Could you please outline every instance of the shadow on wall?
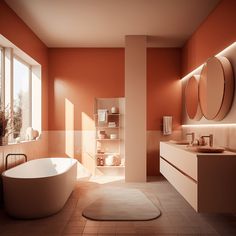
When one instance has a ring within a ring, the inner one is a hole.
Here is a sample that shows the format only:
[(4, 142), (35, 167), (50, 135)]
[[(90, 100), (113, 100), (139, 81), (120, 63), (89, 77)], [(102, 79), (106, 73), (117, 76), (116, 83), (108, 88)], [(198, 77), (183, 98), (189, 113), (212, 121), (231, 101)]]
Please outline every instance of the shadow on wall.
[(159, 168), (159, 161), (160, 163), (159, 155), (160, 145), (160, 141), (179, 140), (181, 139), (182, 133), (181, 129), (176, 129), (175, 131), (174, 129), (171, 135), (163, 135), (163, 132), (159, 130), (148, 130), (147, 133), (147, 175), (149, 176), (153, 176), (160, 175)]

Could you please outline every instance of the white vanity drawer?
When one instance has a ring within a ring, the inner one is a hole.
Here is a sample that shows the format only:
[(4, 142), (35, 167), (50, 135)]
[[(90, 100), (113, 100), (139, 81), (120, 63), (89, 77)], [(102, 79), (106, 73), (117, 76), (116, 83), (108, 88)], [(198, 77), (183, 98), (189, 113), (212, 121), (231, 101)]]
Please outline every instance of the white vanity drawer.
[(184, 150), (184, 147), (180, 147), (163, 142), (160, 142), (160, 156), (162, 157), (173, 165), (192, 178), (198, 182), (197, 159), (196, 153), (192, 153), (188, 151)]
[(165, 177), (176, 189), (189, 203), (196, 211), (198, 210), (197, 199), (197, 187), (198, 187), (196, 182), (183, 174), (164, 160), (165, 159), (160, 158), (160, 171)]

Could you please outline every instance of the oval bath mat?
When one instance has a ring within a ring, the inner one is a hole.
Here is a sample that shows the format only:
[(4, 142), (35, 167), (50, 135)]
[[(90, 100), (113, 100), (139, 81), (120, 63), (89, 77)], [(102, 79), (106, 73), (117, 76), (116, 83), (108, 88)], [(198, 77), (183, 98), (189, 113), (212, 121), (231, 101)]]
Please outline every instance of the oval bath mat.
[(106, 221), (140, 221), (151, 220), (156, 218), (160, 216), (161, 212), (141, 191), (136, 189), (118, 188), (109, 189), (109, 192), (105, 192), (102, 196), (82, 211), (82, 215), (88, 219)]

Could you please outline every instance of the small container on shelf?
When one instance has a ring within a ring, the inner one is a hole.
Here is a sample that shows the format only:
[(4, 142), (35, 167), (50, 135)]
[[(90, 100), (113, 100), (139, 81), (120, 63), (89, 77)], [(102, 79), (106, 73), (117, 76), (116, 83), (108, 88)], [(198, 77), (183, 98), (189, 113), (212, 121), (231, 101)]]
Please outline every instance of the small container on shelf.
[(108, 166), (113, 166), (114, 164), (114, 156), (112, 155), (108, 155), (105, 159), (105, 165)]
[(110, 139), (117, 139), (118, 138), (117, 134), (110, 134)]
[(116, 126), (116, 122), (108, 122), (108, 127), (111, 128), (115, 128)]
[(98, 139), (105, 139), (107, 136), (105, 131), (103, 130), (99, 130), (98, 133)]
[(97, 166), (100, 166), (100, 158), (101, 160), (100, 156), (97, 156)]
[(120, 110), (116, 107), (112, 107), (111, 109), (111, 113), (114, 114), (118, 113), (119, 111)]
[(105, 159), (105, 165), (108, 166), (119, 166), (121, 164), (121, 160), (119, 155), (113, 154), (108, 155)]
[(105, 162), (103, 157), (101, 155), (100, 159), (99, 166), (104, 166)]

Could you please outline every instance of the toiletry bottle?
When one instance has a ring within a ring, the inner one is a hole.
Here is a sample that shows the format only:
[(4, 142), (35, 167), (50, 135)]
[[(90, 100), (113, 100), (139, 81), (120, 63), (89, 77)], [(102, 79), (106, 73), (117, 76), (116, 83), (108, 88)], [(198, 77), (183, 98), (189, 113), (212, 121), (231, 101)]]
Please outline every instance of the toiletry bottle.
[(97, 158), (97, 166), (101, 166), (100, 165), (101, 160), (99, 156)]
[(102, 156), (100, 159), (100, 166), (104, 166), (104, 158)]

